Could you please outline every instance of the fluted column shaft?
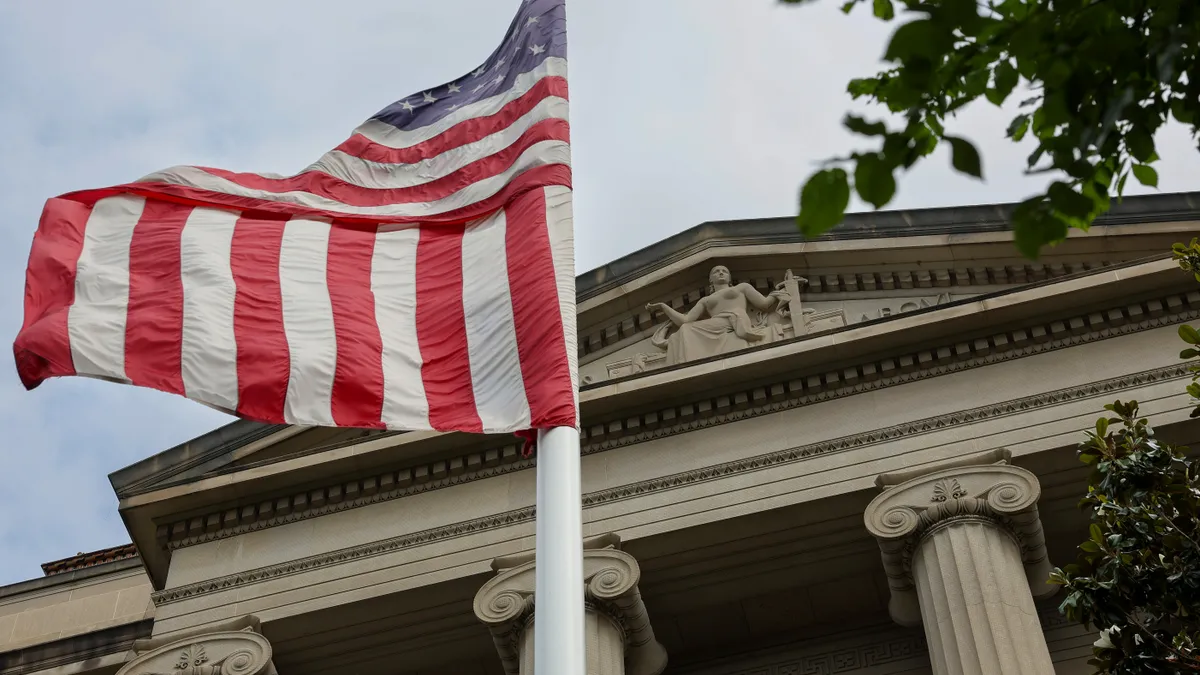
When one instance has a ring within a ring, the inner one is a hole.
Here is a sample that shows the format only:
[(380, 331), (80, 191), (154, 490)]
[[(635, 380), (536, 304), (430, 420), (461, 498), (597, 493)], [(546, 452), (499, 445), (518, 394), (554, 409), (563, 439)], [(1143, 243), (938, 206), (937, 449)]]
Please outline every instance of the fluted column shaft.
[(903, 625), (923, 625), (929, 646), (934, 675), (1055, 675), (1033, 598), (1051, 596), (1056, 589), (1047, 583), (1050, 567), (1036, 504), (1041, 488), (1033, 473), (1010, 465), (1007, 451), (997, 450), (903, 473), (882, 475), (877, 482), (884, 491), (870, 503), (865, 514), (866, 525), (879, 542), (892, 596), (888, 608), (894, 620)]
[(965, 519), (948, 522), (926, 534), (913, 553), (912, 570), (934, 673), (938, 675), (1054, 675), (1053, 666), (1027, 581), (1019, 548), (1012, 535), (991, 522)]

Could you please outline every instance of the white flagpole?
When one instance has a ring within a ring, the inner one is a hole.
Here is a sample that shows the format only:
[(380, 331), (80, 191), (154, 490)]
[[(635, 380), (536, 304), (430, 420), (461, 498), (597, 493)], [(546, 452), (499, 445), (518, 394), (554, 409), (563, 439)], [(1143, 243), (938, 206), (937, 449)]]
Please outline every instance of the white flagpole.
[(583, 558), (582, 553), (582, 517), (579, 431), (573, 428), (561, 427), (539, 431), (537, 443), (536, 549), (534, 675), (585, 675)]

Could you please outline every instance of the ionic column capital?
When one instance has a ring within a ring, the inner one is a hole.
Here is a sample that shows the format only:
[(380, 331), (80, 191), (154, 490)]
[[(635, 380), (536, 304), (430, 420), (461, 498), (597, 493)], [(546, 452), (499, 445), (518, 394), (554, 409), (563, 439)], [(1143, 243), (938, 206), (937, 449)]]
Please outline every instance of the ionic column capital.
[(903, 625), (921, 624), (921, 615), (912, 573), (913, 554), (925, 539), (943, 528), (967, 522), (985, 522), (995, 526), (1013, 538), (1019, 549), (1032, 594), (1036, 597), (1051, 595), (1056, 589), (1046, 583), (1051, 569), (1037, 507), (1041, 487), (1035, 475), (1024, 469), (1009, 465), (1011, 455), (1007, 449), (998, 449), (910, 471), (880, 475), (876, 483), (884, 490), (868, 506), (864, 515), (866, 527), (878, 540), (891, 592), (889, 610), (894, 620)]
[[(666, 666), (667, 656), (664, 648), (657, 642), (637, 585), (640, 579), (640, 569), (634, 557), (618, 549), (619, 541), (613, 534), (588, 541), (583, 560), (585, 605), (587, 609), (610, 622), (619, 632), (624, 649), (623, 658), (627, 675), (658, 675)], [(521, 673), (522, 649), (527, 633), (532, 627), (535, 611), (536, 565), (531, 556), (497, 559), (492, 566), (499, 572), (481, 588), (474, 599), (474, 611), (478, 619), (490, 629), (506, 674), (517, 675)]]
[(176, 675), (277, 675), (272, 660), (273, 651), (269, 641), (260, 633), (258, 618), (249, 616), (223, 624), (160, 638), (135, 641), (133, 648), (135, 658), (120, 669), (116, 675), (161, 675), (170, 673)]

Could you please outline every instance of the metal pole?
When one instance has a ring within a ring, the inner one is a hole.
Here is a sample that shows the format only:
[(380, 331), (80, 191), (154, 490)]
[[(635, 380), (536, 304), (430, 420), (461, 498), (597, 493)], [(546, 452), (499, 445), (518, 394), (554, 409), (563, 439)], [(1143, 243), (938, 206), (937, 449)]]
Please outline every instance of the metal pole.
[(559, 428), (538, 431), (537, 461), (536, 555), (534, 669), (535, 675), (585, 675), (582, 546), (582, 518), (579, 433), (575, 428)]

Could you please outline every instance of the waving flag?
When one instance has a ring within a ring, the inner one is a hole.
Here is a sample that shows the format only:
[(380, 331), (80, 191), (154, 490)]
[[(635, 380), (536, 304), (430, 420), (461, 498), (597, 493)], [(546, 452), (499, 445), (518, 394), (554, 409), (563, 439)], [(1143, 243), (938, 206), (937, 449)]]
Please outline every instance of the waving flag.
[(499, 432), (577, 425), (576, 350), (564, 0), (525, 0), (500, 47), (481, 67), (454, 81), (401, 99), (362, 124), (349, 139), (297, 175), (287, 177), (189, 166), (167, 169), (130, 184), (72, 193), (48, 200), (33, 242), (27, 273), (24, 326), (13, 343), (18, 372), (27, 389), (55, 376), (84, 375), (176, 393), (251, 420), (306, 425)]

